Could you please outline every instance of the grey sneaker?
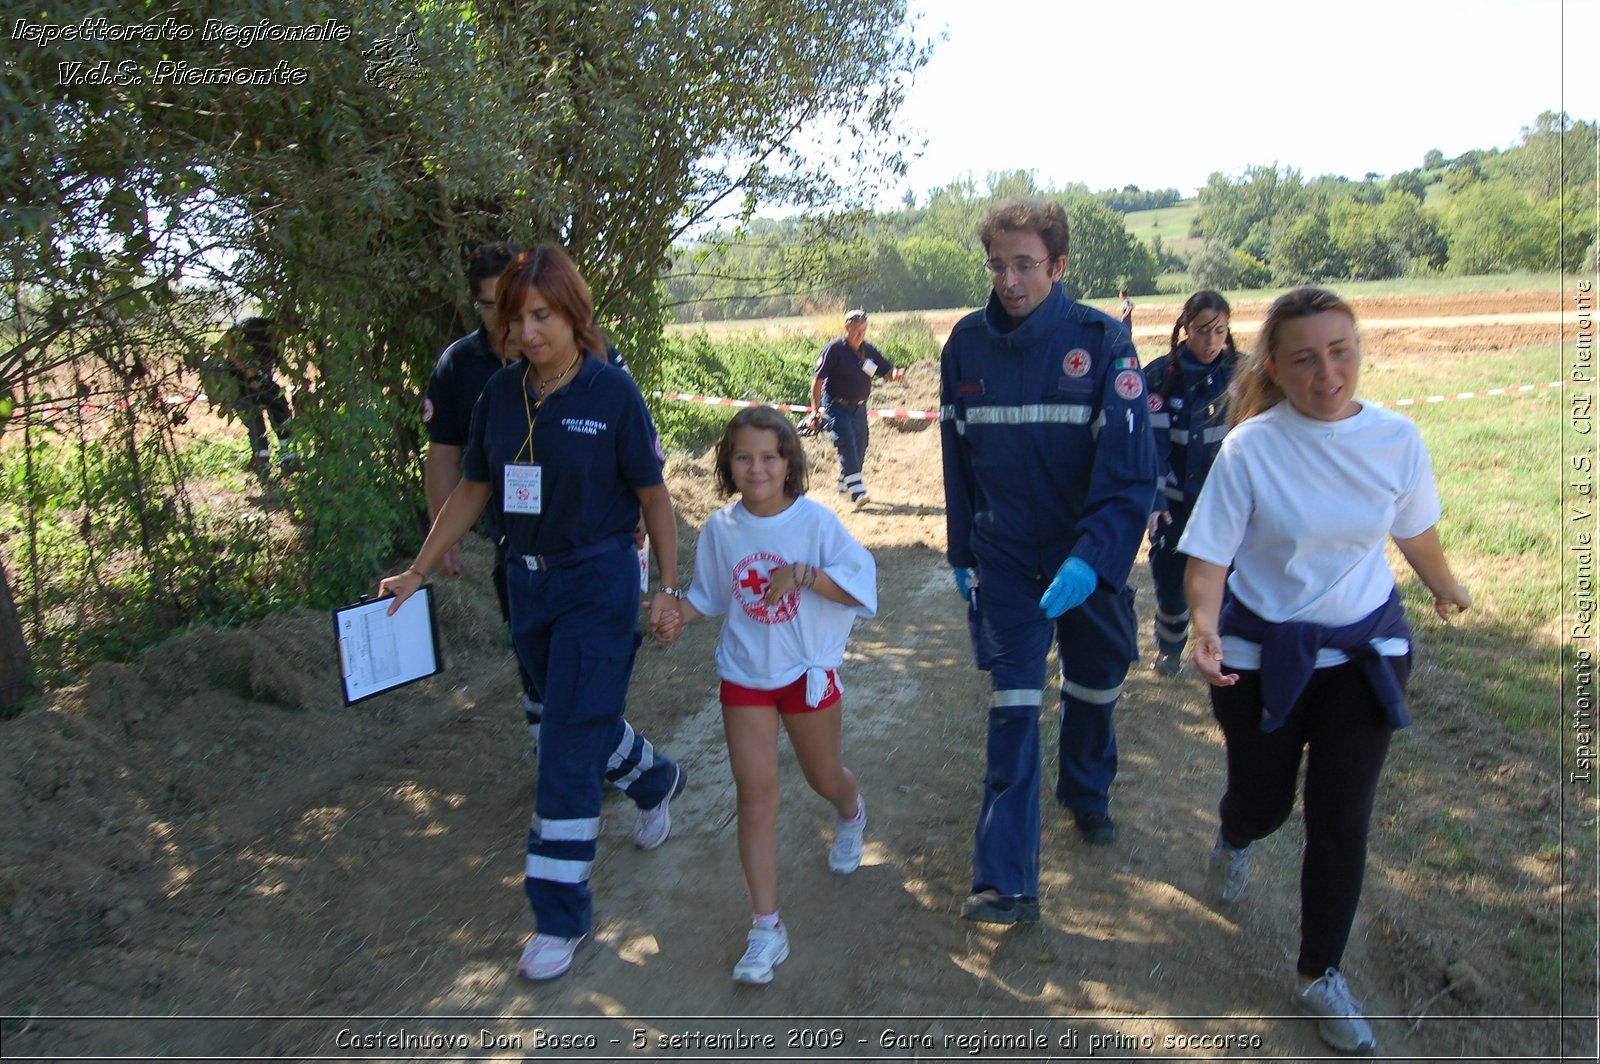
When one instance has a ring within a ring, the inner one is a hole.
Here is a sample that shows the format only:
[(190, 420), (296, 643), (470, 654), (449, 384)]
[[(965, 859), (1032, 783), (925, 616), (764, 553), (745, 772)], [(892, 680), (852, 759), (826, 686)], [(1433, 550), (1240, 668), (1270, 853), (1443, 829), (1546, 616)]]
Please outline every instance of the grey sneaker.
[(1220, 836), (1210, 853), (1208, 861), (1208, 874), (1210, 883), (1218, 900), (1224, 903), (1236, 902), (1245, 891), (1250, 881), (1250, 868), (1249, 847), (1234, 850)]
[(766, 985), (772, 981), (775, 967), (789, 956), (789, 946), (786, 928), (781, 925), (771, 930), (752, 927), (748, 934), (747, 949), (733, 970), (733, 981), (751, 985)]
[(1182, 657), (1179, 651), (1162, 649), (1158, 651), (1157, 655), (1151, 666), (1153, 672), (1164, 677), (1176, 676), (1182, 669)]
[(1375, 1052), (1377, 1043), (1371, 1027), (1361, 1011), (1361, 1003), (1353, 997), (1343, 975), (1334, 968), (1328, 968), (1322, 977), (1302, 988), (1297, 988), (1292, 995), (1294, 1006), (1303, 1014), (1318, 1019), (1319, 1034), (1325, 1043), (1337, 1050), (1347, 1053), (1370, 1054)]
[(836, 819), (836, 837), (828, 856), (829, 869), (835, 874), (846, 875), (853, 873), (860, 865), (864, 848), (864, 831), (867, 821), (864, 802), (858, 795), (858, 808), (856, 817), (850, 821)]
[(1003, 894), (997, 890), (989, 889), (969, 895), (961, 909), (961, 918), (978, 922), (1007, 925), (1022, 922), (1030, 923), (1039, 921), (1040, 914), (1038, 898)]

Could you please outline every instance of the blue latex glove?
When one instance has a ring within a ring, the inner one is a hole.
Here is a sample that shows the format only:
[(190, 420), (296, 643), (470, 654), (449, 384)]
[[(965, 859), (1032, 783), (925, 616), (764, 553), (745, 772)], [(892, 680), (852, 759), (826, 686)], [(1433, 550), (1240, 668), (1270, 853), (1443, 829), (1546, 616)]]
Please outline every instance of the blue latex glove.
[(1040, 601), (1040, 605), (1048, 618), (1056, 618), (1082, 603), (1094, 589), (1098, 578), (1095, 571), (1078, 557), (1072, 556), (1064, 561)]
[(971, 593), (974, 585), (973, 570), (962, 567), (953, 567), (953, 576), (959, 593), (964, 601), (971, 602)]

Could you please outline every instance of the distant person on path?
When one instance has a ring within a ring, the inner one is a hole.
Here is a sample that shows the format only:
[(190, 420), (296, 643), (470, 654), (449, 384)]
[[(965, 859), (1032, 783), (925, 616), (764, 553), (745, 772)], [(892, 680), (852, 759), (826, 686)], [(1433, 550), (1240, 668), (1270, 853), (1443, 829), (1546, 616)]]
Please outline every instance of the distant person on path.
[(737, 795), (738, 846), (753, 913), (746, 950), (732, 972), (735, 982), (766, 985), (789, 952), (788, 933), (778, 911), (776, 826), (779, 804), (778, 734), (780, 721), (808, 783), (835, 811), (834, 837), (827, 859), (832, 872), (848, 876), (861, 864), (866, 813), (854, 776), (842, 763), (839, 669), (854, 618), (874, 616), (877, 601), (875, 561), (829, 509), (805, 497), (807, 474), (804, 451), (793, 423), (768, 406), (742, 410), (730, 420), (716, 448), (717, 478), (723, 493), (740, 498), (712, 514), (700, 535), (693, 579), (679, 615), (668, 613), (658, 634), (667, 642), (676, 638), (683, 622), (726, 613), (716, 653), (724, 726)]
[(640, 809), (633, 842), (644, 850), (663, 844), (671, 830), (670, 801), (684, 788), (685, 772), (629, 727), (622, 714), (638, 643), (639, 571), (633, 536), (643, 514), (665, 585), (650, 601), (653, 626), (677, 600), (676, 524), (663, 476), (660, 440), (633, 378), (606, 362), (604, 341), (593, 325), (591, 290), (565, 252), (555, 245), (540, 245), (513, 258), (496, 289), (495, 311), (509, 365), (492, 375), (473, 413), (463, 456), (462, 478), (444, 502), (416, 559), (404, 572), (381, 581), (380, 594), (394, 594), (393, 614), (488, 507), (507, 540), (507, 582), (514, 648), (544, 701), (538, 741), (535, 813), (528, 837), (524, 885), (538, 928), (519, 960), (518, 972), (537, 981), (565, 974), (593, 922), (589, 874), (596, 857), (603, 783), (621, 788)]
[(1124, 288), (1119, 291), (1120, 303), (1119, 311), (1121, 323), (1131, 336), (1134, 308), (1134, 304), (1131, 299), (1128, 290)]
[(1353, 311), (1330, 291), (1305, 286), (1282, 295), (1269, 309), (1253, 353), (1238, 367), (1226, 438), (1178, 547), (1189, 559), (1185, 584), (1193, 618), (1192, 662), (1211, 687), (1212, 706), (1226, 741), (1227, 789), (1220, 803), (1221, 827), (1207, 867), (1218, 900), (1235, 903), (1250, 883), (1250, 844), (1275, 832), (1292, 812), (1297, 774), (1306, 755), (1300, 945), (1292, 1005), (1317, 1020), (1323, 1041), (1342, 1052), (1374, 1052), (1377, 1041), (1339, 967), (1359, 901), (1370, 819), (1381, 769), (1393, 731), (1410, 723), (1403, 695), (1411, 664), (1410, 631), (1384, 550), (1390, 536), (1432, 595), (1439, 618), (1470, 607), (1469, 593), (1451, 574), (1437, 532), (1440, 508), (1428, 453), (1414, 424), (1403, 416), (1356, 399), (1361, 356)]
[(1153, 628), (1158, 653), (1152, 667), (1161, 676), (1175, 676), (1180, 670), (1190, 614), (1183, 588), (1186, 559), (1176, 547), (1227, 430), (1226, 403), (1237, 355), (1229, 326), (1230, 306), (1220, 294), (1209, 289), (1198, 291), (1187, 300), (1172, 330), (1170, 351), (1145, 367), (1150, 411), (1162, 475), (1149, 520), (1150, 564), (1156, 601)]
[(899, 370), (874, 346), (865, 340), (868, 317), (863, 309), (848, 311), (845, 321), (845, 335), (833, 341), (822, 351), (813, 374), (810, 422), (814, 428), (827, 424), (840, 459), (839, 492), (849, 491), (853, 503), (858, 506), (868, 501), (868, 492), (861, 476), (869, 438), (867, 406), (874, 377), (886, 377), (895, 381), (904, 380), (904, 370)]
[(240, 320), (227, 330), (223, 340), (222, 372), (209, 374), (204, 386), (217, 393), (213, 398), (246, 427), (253, 462), (261, 473), (268, 469), (271, 456), (267, 433), (268, 420), (280, 447), (280, 467), (287, 469), (295, 463), (295, 455), (289, 448), (292, 433), (292, 412), (288, 399), (273, 377), (281, 358), (281, 344), (271, 317), (251, 316)]
[(1107, 315), (1069, 298), (1059, 283), (1067, 264), (1069, 229), (1062, 206), (1043, 197), (1006, 200), (991, 211), (978, 229), (994, 288), (986, 308), (959, 321), (944, 347), (941, 364), (941, 426), (950, 564), (968, 609), (977, 667), (991, 673), (986, 780), (976, 828), (973, 881), (962, 917), (1001, 924), (1038, 920), (1040, 716), (1049, 643), (1057, 641), (1062, 672), (1057, 802), (1072, 812), (1081, 839), (1092, 846), (1115, 842), (1108, 792), (1118, 767), (1113, 712), (1138, 644), (1128, 575), (1143, 538), (1156, 480), (1156, 459), (1142, 375), (1128, 332)]

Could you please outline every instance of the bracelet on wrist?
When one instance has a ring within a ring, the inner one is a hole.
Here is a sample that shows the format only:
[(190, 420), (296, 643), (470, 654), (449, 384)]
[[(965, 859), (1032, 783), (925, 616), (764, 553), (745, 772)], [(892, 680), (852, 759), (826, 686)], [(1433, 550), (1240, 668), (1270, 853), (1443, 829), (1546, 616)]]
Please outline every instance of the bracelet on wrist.
[(411, 573), (417, 575), (419, 579), (425, 581), (426, 579), (426, 574), (414, 567), (409, 567), (400, 575), (404, 575), (407, 573)]

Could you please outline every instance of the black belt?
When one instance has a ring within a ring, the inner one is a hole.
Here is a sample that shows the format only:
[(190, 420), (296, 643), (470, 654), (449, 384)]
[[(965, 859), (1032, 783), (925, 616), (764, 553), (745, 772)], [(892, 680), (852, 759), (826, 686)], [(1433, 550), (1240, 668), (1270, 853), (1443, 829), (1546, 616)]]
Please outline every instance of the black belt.
[(568, 551), (545, 554), (528, 554), (520, 555), (521, 560), (531, 572), (536, 572), (569, 567), (579, 563), (631, 545), (633, 539), (632, 534), (626, 534), (594, 544)]

